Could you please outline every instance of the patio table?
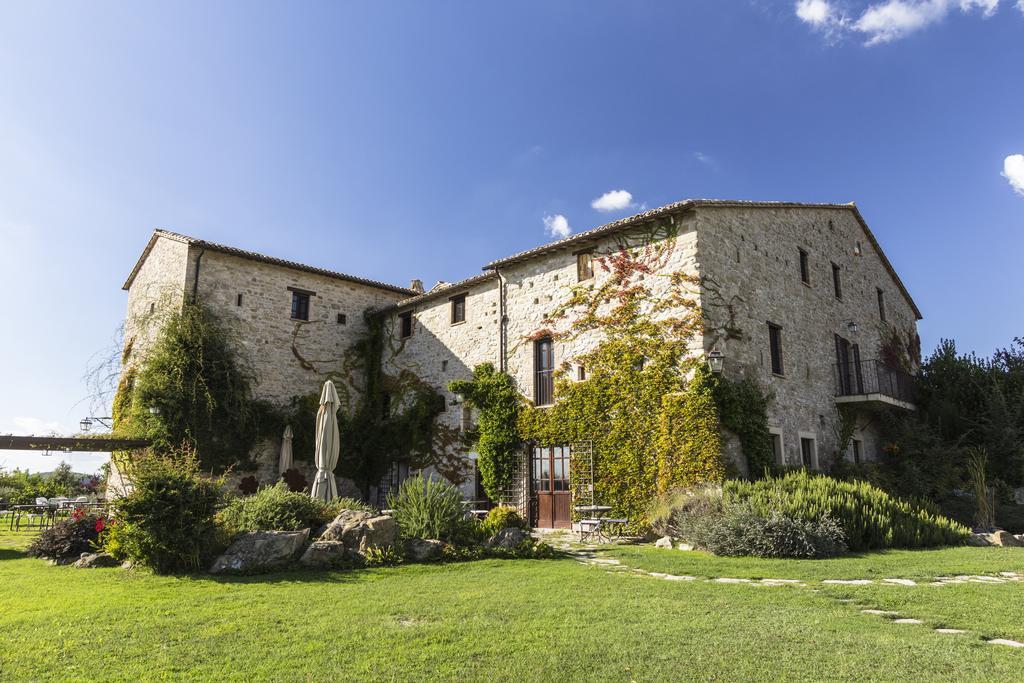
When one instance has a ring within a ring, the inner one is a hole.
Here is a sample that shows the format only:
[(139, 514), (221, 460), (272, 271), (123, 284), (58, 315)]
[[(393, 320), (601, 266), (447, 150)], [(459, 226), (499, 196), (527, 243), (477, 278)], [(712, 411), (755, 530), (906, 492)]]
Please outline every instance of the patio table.
[(581, 505), (574, 507), (574, 511), (582, 513), (589, 513), (591, 517), (586, 517), (580, 520), (580, 543), (589, 538), (596, 538), (600, 542), (611, 540), (602, 531), (603, 523), (605, 515), (613, 509), (609, 506), (597, 505)]

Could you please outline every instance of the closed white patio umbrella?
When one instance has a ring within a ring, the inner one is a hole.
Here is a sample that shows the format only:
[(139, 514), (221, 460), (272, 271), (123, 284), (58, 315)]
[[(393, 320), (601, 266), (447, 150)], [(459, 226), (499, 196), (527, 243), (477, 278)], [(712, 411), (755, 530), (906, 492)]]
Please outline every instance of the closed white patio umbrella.
[(340, 443), (339, 429), (337, 419), (337, 412), (339, 408), (339, 400), (333, 381), (327, 380), (323, 388), (316, 420), (315, 463), (317, 469), (311, 492), (311, 497), (329, 501), (337, 498), (337, 486), (333, 472), (338, 462)]
[(282, 438), (279, 463), (279, 473), (283, 475), (288, 470), (292, 468), (293, 464), (293, 453), (292, 449), (293, 431), (290, 425), (286, 425)]

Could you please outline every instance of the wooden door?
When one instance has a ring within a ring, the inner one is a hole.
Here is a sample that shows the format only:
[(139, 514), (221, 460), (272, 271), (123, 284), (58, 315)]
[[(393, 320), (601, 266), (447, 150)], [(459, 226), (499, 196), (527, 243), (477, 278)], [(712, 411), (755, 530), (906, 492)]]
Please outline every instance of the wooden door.
[(534, 513), (533, 526), (540, 528), (571, 528), (571, 493), (569, 475), (569, 459), (570, 455), (568, 446), (533, 447), (532, 458), (532, 486), (534, 498)]

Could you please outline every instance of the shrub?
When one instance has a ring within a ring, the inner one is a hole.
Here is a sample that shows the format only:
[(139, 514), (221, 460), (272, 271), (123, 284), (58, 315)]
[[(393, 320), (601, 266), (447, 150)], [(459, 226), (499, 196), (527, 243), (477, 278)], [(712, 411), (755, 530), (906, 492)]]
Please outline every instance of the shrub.
[(693, 526), (706, 516), (721, 514), (723, 506), (721, 488), (713, 486), (706, 486), (692, 489), (676, 489), (668, 492), (656, 500), (649, 513), (652, 528), (656, 533), (680, 539), (690, 539)]
[(273, 486), (264, 487), (251, 496), (234, 498), (218, 515), (218, 522), (230, 533), (234, 533), (264, 530), (290, 531), (319, 526), (327, 521), (327, 505), (322, 501), (314, 499), (307, 494), (292, 492), (281, 482)]
[(817, 520), (802, 520), (776, 513), (764, 518), (744, 505), (727, 505), (721, 511), (695, 518), (688, 538), (694, 545), (717, 555), (734, 556), (752, 556), (770, 558), (818, 558), (838, 555), (846, 551), (843, 531), (840, 525), (827, 516)]
[(131, 472), (132, 492), (117, 501), (116, 522), (105, 548), (117, 558), (148, 566), (158, 573), (198, 570), (218, 548), (214, 513), (223, 496), (221, 482), (202, 477), (194, 450), (184, 448), (167, 458), (146, 452), (133, 461)]
[(819, 475), (812, 475), (802, 470), (781, 476), (752, 482), (736, 480), (727, 481), (723, 488), (723, 499), (727, 505), (746, 504), (755, 515), (768, 518), (777, 513), (799, 520), (816, 521), (830, 516), (842, 526), (849, 549), (855, 551), (885, 548), (912, 548), (965, 543), (970, 532), (968, 528), (936, 513), (920, 503), (897, 499), (869, 484), (859, 481), (846, 482)]
[(388, 506), (394, 510), (394, 516), (403, 536), (413, 538), (449, 540), (458, 537), (465, 528), (465, 519), (462, 496), (457, 488), (444, 481), (424, 477), (420, 475), (406, 480), (400, 487), (397, 495), (388, 494)]
[(509, 506), (497, 506), (489, 511), (480, 526), (482, 535), (488, 537), (492, 536), (504, 528), (517, 528), (527, 530), (528, 526), (526, 522), (519, 514), (516, 508)]
[(77, 559), (82, 553), (95, 551), (101, 535), (107, 527), (109, 521), (102, 515), (76, 513), (72, 518), (58, 523), (42, 532), (28, 547), (27, 551), (30, 556), (55, 560)]

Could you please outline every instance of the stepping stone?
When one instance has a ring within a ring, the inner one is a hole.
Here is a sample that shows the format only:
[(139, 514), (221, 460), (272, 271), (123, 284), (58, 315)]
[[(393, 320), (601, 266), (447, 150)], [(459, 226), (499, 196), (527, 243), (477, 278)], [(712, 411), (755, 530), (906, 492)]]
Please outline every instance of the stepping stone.
[(662, 577), (664, 580), (675, 581), (692, 581), (697, 579), (693, 576), (684, 575), (666, 575)]
[(882, 616), (898, 616), (898, 612), (881, 610), (875, 609), (864, 609), (860, 611), (865, 614), (877, 615)]
[(729, 584), (750, 583), (752, 579), (740, 578), (719, 577), (715, 579), (715, 582)]
[(774, 586), (801, 584), (801, 580), (790, 579), (765, 578), (760, 580), (761, 585)]
[(915, 586), (917, 585), (915, 581), (907, 579), (891, 578), (883, 579), (883, 583), (896, 585), (909, 586)]
[(968, 632), (962, 629), (948, 628), (935, 628), (934, 631), (941, 634), (964, 634)]
[(985, 641), (990, 644), (1002, 645), (1010, 647), (1019, 648), (1024, 648), (1024, 643), (1012, 640), (1004, 639), (993, 639), (991, 640)]
[(845, 580), (831, 579), (822, 581), (823, 584), (846, 585), (868, 585), (873, 583), (873, 581), (868, 579)]
[(917, 625), (924, 624), (922, 620), (911, 618), (900, 618), (898, 619), (894, 619), (892, 623), (899, 624), (913, 624)]
[(1017, 578), (1020, 576), (1015, 572), (999, 572), (1000, 576), (1012, 578)]
[(995, 577), (981, 576), (973, 576), (968, 579), (969, 582), (980, 583), (989, 583), (991, 584), (1002, 583), (1006, 580)]

